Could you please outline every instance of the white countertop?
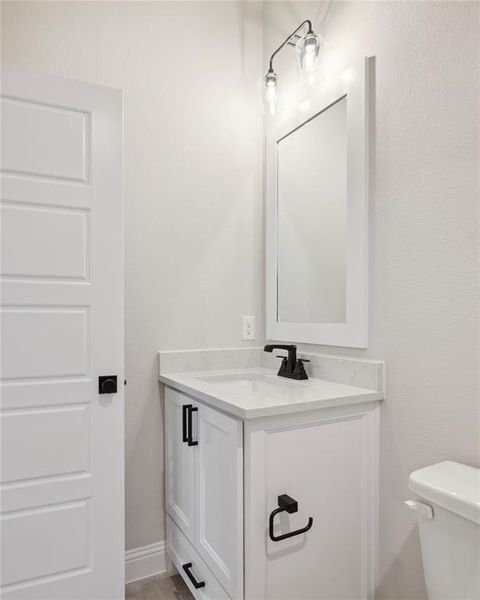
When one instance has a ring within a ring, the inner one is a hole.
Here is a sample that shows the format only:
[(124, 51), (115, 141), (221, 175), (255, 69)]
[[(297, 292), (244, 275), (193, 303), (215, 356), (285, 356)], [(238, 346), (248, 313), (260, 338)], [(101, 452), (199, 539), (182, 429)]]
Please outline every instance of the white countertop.
[(384, 398), (384, 392), (361, 388), (316, 378), (300, 381), (279, 377), (273, 369), (257, 367), (256, 368), (193, 372), (163, 373), (159, 375), (159, 380), (166, 385), (188, 394), (212, 406), (242, 419), (250, 419), (268, 416), (381, 400)]

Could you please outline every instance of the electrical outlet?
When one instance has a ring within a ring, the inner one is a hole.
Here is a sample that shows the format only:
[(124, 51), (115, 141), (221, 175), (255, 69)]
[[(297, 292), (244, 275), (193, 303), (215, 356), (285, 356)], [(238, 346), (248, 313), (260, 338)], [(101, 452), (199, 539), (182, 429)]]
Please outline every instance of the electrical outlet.
[(256, 336), (256, 331), (255, 316), (242, 316), (242, 340), (255, 340)]

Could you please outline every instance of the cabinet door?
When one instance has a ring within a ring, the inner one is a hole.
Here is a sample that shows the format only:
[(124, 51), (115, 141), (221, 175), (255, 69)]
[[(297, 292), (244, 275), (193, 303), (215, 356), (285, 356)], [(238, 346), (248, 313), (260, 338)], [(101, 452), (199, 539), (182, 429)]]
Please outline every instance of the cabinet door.
[(185, 421), (188, 413), (184, 407), (194, 406), (194, 402), (188, 397), (170, 388), (166, 388), (165, 394), (166, 472), (166, 487), (167, 511), (189, 540), (194, 544), (194, 505), (195, 483), (195, 446), (189, 445), (184, 436)]
[(232, 598), (243, 598), (243, 428), (242, 423), (202, 404), (198, 404), (198, 445), (196, 449), (196, 490), (197, 488), (195, 521), (196, 531), (196, 548), (200, 555)]
[[(347, 599), (364, 600), (373, 596), (373, 536), (375, 501), (374, 493), (375, 435), (372, 413), (354, 414), (334, 410), (330, 417), (311, 417), (309, 421), (289, 423), (286, 419), (273, 419), (260, 430), (246, 433), (246, 455), (248, 462), (246, 481), (246, 597), (267, 600)], [(314, 525), (305, 533), (278, 541), (272, 541), (269, 534), (269, 516), (278, 506), (278, 496), (286, 493), (298, 502), (298, 513), (281, 512), (274, 517), (274, 537), (304, 528), (312, 516)]]

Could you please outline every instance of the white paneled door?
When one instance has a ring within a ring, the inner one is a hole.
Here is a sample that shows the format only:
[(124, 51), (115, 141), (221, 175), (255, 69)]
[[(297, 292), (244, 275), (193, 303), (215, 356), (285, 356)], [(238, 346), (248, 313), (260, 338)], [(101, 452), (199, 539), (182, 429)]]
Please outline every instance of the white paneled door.
[[(120, 91), (43, 75), (9, 71), (2, 74), (1, 247), (1, 300), (2, 304), (1, 407), (1, 593), (4, 600), (24, 599), (83, 600), (123, 599), (124, 577), (123, 289), (122, 100)], [(118, 392), (99, 394), (99, 376), (117, 376)]]

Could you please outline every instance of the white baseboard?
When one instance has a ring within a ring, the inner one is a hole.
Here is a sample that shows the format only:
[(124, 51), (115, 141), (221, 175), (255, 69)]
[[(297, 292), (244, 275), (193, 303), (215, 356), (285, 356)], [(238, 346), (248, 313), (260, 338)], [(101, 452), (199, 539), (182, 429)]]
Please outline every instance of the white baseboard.
[(160, 542), (137, 548), (125, 551), (125, 579), (127, 584), (128, 583), (154, 575), (166, 573), (166, 562), (165, 541)]

